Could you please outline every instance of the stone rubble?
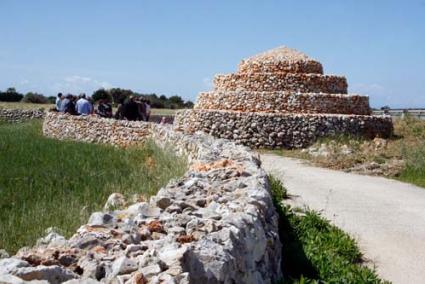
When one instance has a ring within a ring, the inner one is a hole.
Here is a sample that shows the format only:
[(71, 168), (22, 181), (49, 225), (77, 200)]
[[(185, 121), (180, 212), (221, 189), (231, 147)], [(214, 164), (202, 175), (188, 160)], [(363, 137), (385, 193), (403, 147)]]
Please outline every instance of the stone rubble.
[(231, 139), (248, 146), (259, 148), (274, 148), (279, 147), (294, 148), (310, 146), (318, 137), (349, 134), (371, 138), (378, 136), (386, 138), (392, 134), (393, 128), (391, 118), (387, 116), (371, 116), (371, 111), (369, 107), (369, 98), (365, 96), (347, 94), (347, 83), (345, 77), (330, 75), (323, 75), (323, 67), (319, 62), (298, 51), (283, 46), (252, 57), (242, 61), (237, 72), (233, 74), (217, 75), (214, 81), (215, 86), (214, 91), (201, 93), (198, 98), (193, 110), (179, 111), (176, 116), (174, 124), (177, 129), (185, 131), (189, 133), (200, 130), (217, 137)]
[[(123, 146), (151, 139), (162, 147), (171, 147), (179, 154), (188, 157), (189, 170), (180, 178), (171, 182), (148, 201), (136, 203), (124, 209), (106, 206), (110, 211), (92, 213), (87, 224), (80, 227), (74, 236), (62, 243), (63, 238), (52, 231), (33, 248), (23, 248), (13, 257), (0, 260), (0, 279), (10, 278), (11, 283), (17, 281), (16, 276), (25, 281), (46, 280), (52, 283), (146, 283), (274, 283), (283, 277), (280, 270), (281, 258), (281, 245), (278, 235), (278, 217), (273, 205), (266, 173), (261, 169), (258, 155), (251, 152), (247, 148), (226, 140), (216, 139), (201, 133), (190, 135), (174, 131), (171, 127), (141, 122), (119, 122), (93, 117), (77, 117), (54, 113), (47, 113), (42, 131), (49, 137), (111, 144)], [(121, 200), (116, 194), (108, 202)]]

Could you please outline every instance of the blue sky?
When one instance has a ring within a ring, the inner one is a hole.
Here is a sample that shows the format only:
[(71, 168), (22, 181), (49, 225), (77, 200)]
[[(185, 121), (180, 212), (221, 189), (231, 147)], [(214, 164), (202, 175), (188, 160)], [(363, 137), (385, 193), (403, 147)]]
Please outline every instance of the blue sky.
[(425, 0), (387, 1), (370, 0), (274, 1), (242, 0), (167, 1), (47, 0), (0, 0), (0, 91), (14, 85), (21, 93), (31, 90), (54, 96), (58, 91), (75, 93), (84, 92), (89, 93), (100, 87), (121, 87), (143, 92), (153, 92), (170, 96), (175, 94), (194, 101), (198, 92), (210, 89), (214, 74), (234, 72), (241, 59), (265, 50), (282, 45), (298, 49), (323, 63), (326, 73), (346, 75), (349, 85), (349, 91), (370, 95), (371, 106), (389, 105), (393, 107), (425, 107)]

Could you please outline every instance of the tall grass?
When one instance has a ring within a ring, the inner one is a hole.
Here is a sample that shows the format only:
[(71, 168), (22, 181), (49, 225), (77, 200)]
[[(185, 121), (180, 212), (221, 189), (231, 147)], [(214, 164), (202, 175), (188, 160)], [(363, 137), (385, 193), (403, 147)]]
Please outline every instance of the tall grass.
[(0, 124), (0, 247), (13, 253), (20, 247), (33, 244), (36, 239), (44, 234), (45, 228), (56, 227), (66, 236), (72, 235), (79, 226), (86, 221), (91, 212), (101, 209), (107, 198), (112, 192), (119, 192), (129, 196), (135, 193), (153, 194), (172, 178), (182, 175), (186, 167), (185, 162), (171, 154), (161, 150), (152, 143), (148, 143), (143, 147), (123, 149), (105, 145), (99, 145), (49, 139), (41, 136), (41, 121), (33, 121), (20, 124)]
[(398, 178), (399, 180), (411, 183), (425, 188), (425, 141), (421, 147), (417, 147), (412, 149), (405, 149), (405, 154), (404, 154), (406, 162), (406, 166), (405, 167)]
[(279, 215), (279, 235), (283, 245), (282, 252), (283, 259), (282, 264), (282, 270), (284, 274), (284, 283), (382, 283), (383, 281), (379, 279), (375, 272), (362, 264), (362, 255), (358, 248), (354, 239), (344, 232), (331, 224), (314, 211), (309, 211), (301, 213), (296, 212), (283, 203), (284, 199), (288, 197), (286, 190), (278, 180), (272, 176), (269, 176), (270, 184), (274, 203)]

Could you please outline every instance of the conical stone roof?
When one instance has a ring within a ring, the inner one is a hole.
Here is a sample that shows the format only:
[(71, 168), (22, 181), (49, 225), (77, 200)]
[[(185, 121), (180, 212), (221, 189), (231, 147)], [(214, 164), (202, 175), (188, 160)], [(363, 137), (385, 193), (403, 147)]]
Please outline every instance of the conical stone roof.
[(258, 54), (243, 60), (247, 63), (254, 62), (292, 62), (301, 61), (314, 60), (302, 52), (295, 49), (289, 48), (285, 46), (281, 46)]
[(321, 63), (311, 58), (305, 54), (295, 49), (292, 49), (285, 46), (282, 46), (263, 52), (248, 58), (241, 61), (239, 68), (239, 73), (273, 73), (277, 72), (296, 73), (308, 73), (323, 74), (323, 68)]

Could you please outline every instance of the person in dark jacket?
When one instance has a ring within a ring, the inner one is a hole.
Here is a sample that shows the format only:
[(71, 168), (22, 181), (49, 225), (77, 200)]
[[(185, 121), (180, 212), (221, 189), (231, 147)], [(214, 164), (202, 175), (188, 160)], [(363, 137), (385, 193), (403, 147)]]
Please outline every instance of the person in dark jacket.
[(107, 100), (103, 99), (101, 99), (97, 108), (96, 114), (102, 117), (109, 118), (113, 117), (112, 116), (112, 106)]
[(132, 121), (140, 120), (141, 118), (141, 116), (139, 112), (139, 107), (136, 101), (134, 96), (131, 96), (129, 99), (124, 102), (122, 112), (125, 119)]
[(68, 94), (66, 98), (67, 101), (65, 105), (64, 103), (64, 112), (72, 115), (76, 115), (78, 114), (76, 110), (76, 97), (70, 94)]

